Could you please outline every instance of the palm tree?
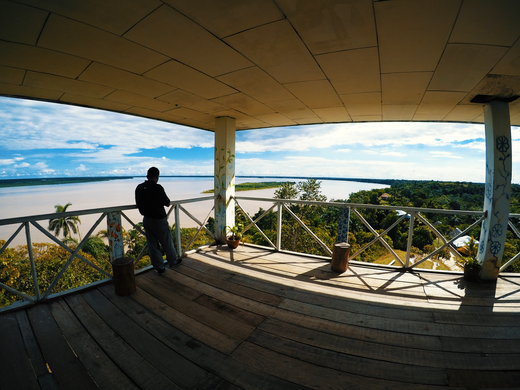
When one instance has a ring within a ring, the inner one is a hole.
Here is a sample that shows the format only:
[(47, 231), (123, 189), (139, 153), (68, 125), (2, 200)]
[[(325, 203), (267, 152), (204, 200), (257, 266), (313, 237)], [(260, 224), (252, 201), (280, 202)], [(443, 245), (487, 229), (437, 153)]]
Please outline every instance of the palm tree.
[[(77, 225), (81, 223), (79, 216), (65, 216), (67, 217), (53, 218), (49, 219), (49, 225), (48, 229), (53, 232), (56, 237), (58, 237), (61, 231), (65, 238), (70, 237), (72, 232), (75, 234), (79, 234), (79, 229)], [(68, 207), (72, 205), (71, 203), (67, 203), (65, 206), (59, 205), (55, 205), (55, 209), (56, 213), (62, 213), (66, 212)]]

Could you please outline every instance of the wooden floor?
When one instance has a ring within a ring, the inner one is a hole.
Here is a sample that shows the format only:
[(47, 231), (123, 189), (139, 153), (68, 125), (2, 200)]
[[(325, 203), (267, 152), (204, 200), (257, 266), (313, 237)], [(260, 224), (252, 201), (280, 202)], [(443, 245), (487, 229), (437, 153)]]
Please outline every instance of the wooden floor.
[(316, 259), (271, 252), (242, 246), (233, 252), (224, 247), (213, 247), (188, 257), (180, 267), (161, 276), (152, 271), (136, 276), (137, 292), (125, 297), (116, 296), (111, 283), (26, 309), (0, 314), (0, 389), (218, 389), (349, 389), (520, 388), (520, 277), (504, 275), (494, 284), (464, 282), (459, 274), (397, 272), (353, 265), (342, 275), (331, 272), (329, 263)]

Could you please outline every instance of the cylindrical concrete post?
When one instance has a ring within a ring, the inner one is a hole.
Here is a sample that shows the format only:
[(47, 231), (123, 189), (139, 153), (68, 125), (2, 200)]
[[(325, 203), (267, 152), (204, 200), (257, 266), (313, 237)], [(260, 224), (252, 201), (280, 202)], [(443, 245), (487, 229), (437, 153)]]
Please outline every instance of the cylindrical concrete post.
[(123, 257), (117, 259), (112, 262), (113, 276), (113, 280), (116, 294), (121, 296), (128, 295), (132, 294), (136, 289), (134, 268), (134, 264), (132, 259), (127, 257)]
[(331, 266), (332, 271), (339, 273), (342, 273), (346, 271), (348, 267), (350, 249), (350, 245), (344, 242), (334, 244), (332, 257)]

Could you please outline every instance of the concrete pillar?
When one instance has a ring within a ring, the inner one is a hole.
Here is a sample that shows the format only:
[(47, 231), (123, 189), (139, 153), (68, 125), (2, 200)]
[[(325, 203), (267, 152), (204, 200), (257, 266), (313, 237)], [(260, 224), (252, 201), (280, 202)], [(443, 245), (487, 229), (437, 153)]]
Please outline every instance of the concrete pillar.
[(234, 118), (226, 117), (216, 117), (215, 136), (215, 157), (214, 180), (215, 210), (215, 233), (217, 241), (222, 243), (225, 242), (226, 232), (226, 226), (233, 226), (235, 223), (235, 201), (230, 199), (235, 193), (235, 138), (236, 122)]
[(488, 214), (482, 225), (479, 247), (478, 259), (482, 266), (480, 276), (481, 280), (497, 280), (503, 254), (509, 215), (511, 187), (512, 158), (511, 128), (508, 102), (493, 100), (484, 106), (484, 110), (486, 145), (486, 175), (484, 209)]

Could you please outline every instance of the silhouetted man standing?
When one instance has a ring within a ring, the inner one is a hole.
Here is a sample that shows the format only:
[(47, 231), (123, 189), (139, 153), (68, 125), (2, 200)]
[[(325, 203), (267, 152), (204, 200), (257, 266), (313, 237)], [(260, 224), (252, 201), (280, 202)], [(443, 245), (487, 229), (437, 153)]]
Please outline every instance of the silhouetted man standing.
[(178, 260), (174, 246), (164, 207), (170, 205), (170, 200), (167, 196), (162, 186), (157, 183), (159, 179), (159, 170), (155, 167), (151, 167), (147, 173), (147, 181), (138, 185), (135, 191), (136, 203), (140, 212), (143, 216), (143, 223), (145, 230), (150, 256), (151, 262), (155, 270), (161, 275), (165, 270), (165, 265), (162, 256), (161, 246), (165, 253), (169, 268), (173, 267), (182, 263), (182, 259)]

